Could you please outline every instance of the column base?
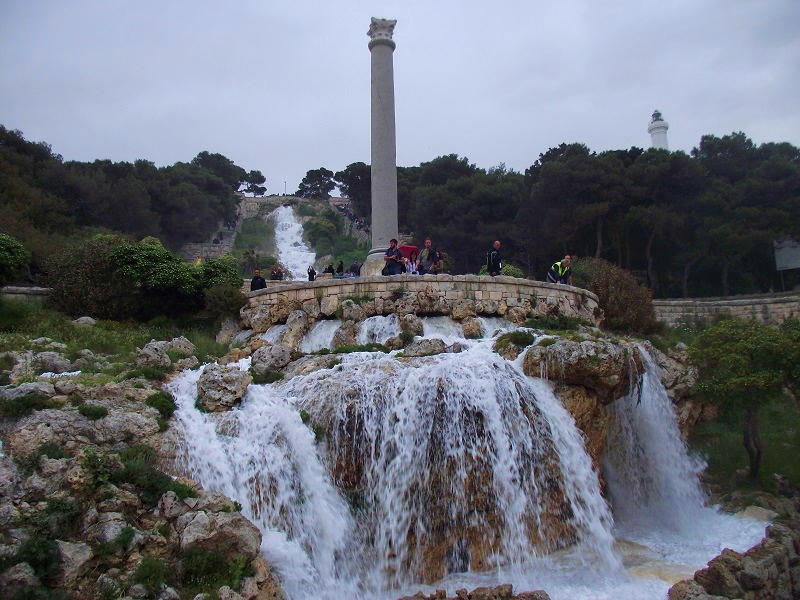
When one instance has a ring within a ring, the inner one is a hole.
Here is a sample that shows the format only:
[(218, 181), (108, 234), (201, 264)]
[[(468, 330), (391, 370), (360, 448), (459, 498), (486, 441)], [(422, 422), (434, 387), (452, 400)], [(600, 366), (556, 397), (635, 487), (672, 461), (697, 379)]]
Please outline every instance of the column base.
[(361, 276), (379, 276), (385, 264), (384, 257), (386, 249), (375, 249), (371, 250), (362, 266), (361, 271)]

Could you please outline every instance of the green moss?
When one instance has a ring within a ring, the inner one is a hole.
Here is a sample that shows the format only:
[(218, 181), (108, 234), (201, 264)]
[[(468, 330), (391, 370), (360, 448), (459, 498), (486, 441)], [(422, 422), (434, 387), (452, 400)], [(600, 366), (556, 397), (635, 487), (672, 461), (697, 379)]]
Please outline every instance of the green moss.
[(535, 346), (542, 347), (547, 347), (557, 343), (559, 341), (557, 338), (549, 337), (547, 338), (543, 338), (536, 342)]
[(270, 370), (265, 373), (259, 373), (251, 369), (250, 373), (253, 379), (253, 383), (261, 385), (274, 383), (283, 380), (284, 376), (284, 372)]
[(140, 366), (129, 371), (122, 376), (120, 380), (128, 380), (138, 378), (142, 378), (162, 382), (164, 381), (169, 373), (169, 369), (144, 366)]
[(78, 406), (78, 412), (83, 416), (92, 421), (102, 418), (108, 415), (108, 410), (106, 407), (98, 405), (86, 403), (83, 403)]
[(512, 345), (520, 348), (524, 348), (531, 345), (534, 341), (536, 336), (530, 332), (526, 331), (518, 330), (503, 334), (499, 336), (495, 343), (494, 348), (496, 352), (502, 352), (510, 346)]
[(392, 350), (381, 344), (371, 343), (364, 345), (338, 346), (332, 352), (341, 354), (343, 353), (364, 352), (382, 352), (387, 353)]

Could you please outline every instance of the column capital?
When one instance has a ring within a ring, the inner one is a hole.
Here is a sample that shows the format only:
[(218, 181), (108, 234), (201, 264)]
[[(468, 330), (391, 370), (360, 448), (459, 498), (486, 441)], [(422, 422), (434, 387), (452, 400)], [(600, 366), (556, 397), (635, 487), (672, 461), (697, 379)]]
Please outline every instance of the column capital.
[(368, 46), (370, 50), (376, 45), (388, 45), (393, 51), (396, 45), (392, 38), (394, 28), (397, 22), (396, 20), (382, 19), (372, 17), (370, 27), (367, 35), (371, 38)]

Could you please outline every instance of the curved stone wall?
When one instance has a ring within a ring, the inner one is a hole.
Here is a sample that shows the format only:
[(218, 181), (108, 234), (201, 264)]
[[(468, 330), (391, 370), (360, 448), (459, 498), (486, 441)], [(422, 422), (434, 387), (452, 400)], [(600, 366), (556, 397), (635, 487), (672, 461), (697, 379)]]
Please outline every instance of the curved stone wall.
[(302, 310), (312, 319), (335, 317), (344, 300), (349, 298), (362, 307), (367, 316), (395, 314), (449, 315), (456, 320), (475, 315), (504, 316), (514, 322), (520, 323), (529, 317), (539, 315), (562, 315), (576, 317), (599, 326), (602, 317), (597, 296), (586, 290), (569, 286), (503, 276), (494, 277), (469, 275), (398, 275), (331, 279), (319, 279), (313, 282), (270, 282), (269, 288), (247, 293), (248, 301), (240, 312), (245, 324), (258, 332), (267, 330), (272, 324), (285, 322), (293, 311)]
[(746, 295), (731, 297), (717, 297), (709, 298), (654, 300), (653, 305), (657, 320), (665, 322), (672, 327), (683, 323), (708, 322), (723, 314), (749, 320), (758, 320), (768, 324), (780, 324), (788, 318), (800, 316), (800, 291), (775, 294)]

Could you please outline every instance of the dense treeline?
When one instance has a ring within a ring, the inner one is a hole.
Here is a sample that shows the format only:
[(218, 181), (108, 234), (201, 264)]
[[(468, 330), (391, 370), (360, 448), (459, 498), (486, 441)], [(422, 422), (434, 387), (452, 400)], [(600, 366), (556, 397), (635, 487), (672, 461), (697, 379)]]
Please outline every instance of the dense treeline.
[[(781, 279), (774, 266), (773, 240), (786, 236), (800, 239), (800, 150), (787, 142), (756, 145), (741, 132), (721, 137), (705, 136), (691, 154), (639, 148), (595, 153), (582, 144), (563, 144), (542, 154), (523, 175), (500, 167), (484, 170), (455, 155), (443, 156), (414, 168), (398, 168), (398, 203), (400, 228), (420, 240), (429, 235), (454, 258), (455, 272), (477, 272), (492, 241), (498, 238), (504, 243), (504, 256), (522, 267), (527, 273), (541, 279), (552, 262), (567, 253), (602, 258), (633, 272), (657, 297), (728, 295), (781, 289)], [(369, 165), (354, 163), (333, 176), (343, 194), (351, 198), (355, 212), (368, 217), (370, 208)], [(787, 290), (800, 281), (796, 272), (785, 273)]]
[(186, 242), (197, 242), (209, 240), (220, 223), (233, 218), (238, 200), (235, 193), (243, 186), (251, 193), (263, 194), (265, 177), (258, 171), (247, 172), (222, 155), (203, 151), (190, 162), (159, 168), (149, 161), (139, 159), (133, 163), (98, 160), (91, 163), (65, 161), (46, 144), (26, 141), (20, 131), (11, 131), (0, 125), (0, 220), (2, 231), (18, 239), (32, 254), (36, 267), (47, 257), (57, 255), (70, 238), (92, 228), (124, 233), (137, 240), (149, 236), (157, 237), (169, 248), (176, 249)]

